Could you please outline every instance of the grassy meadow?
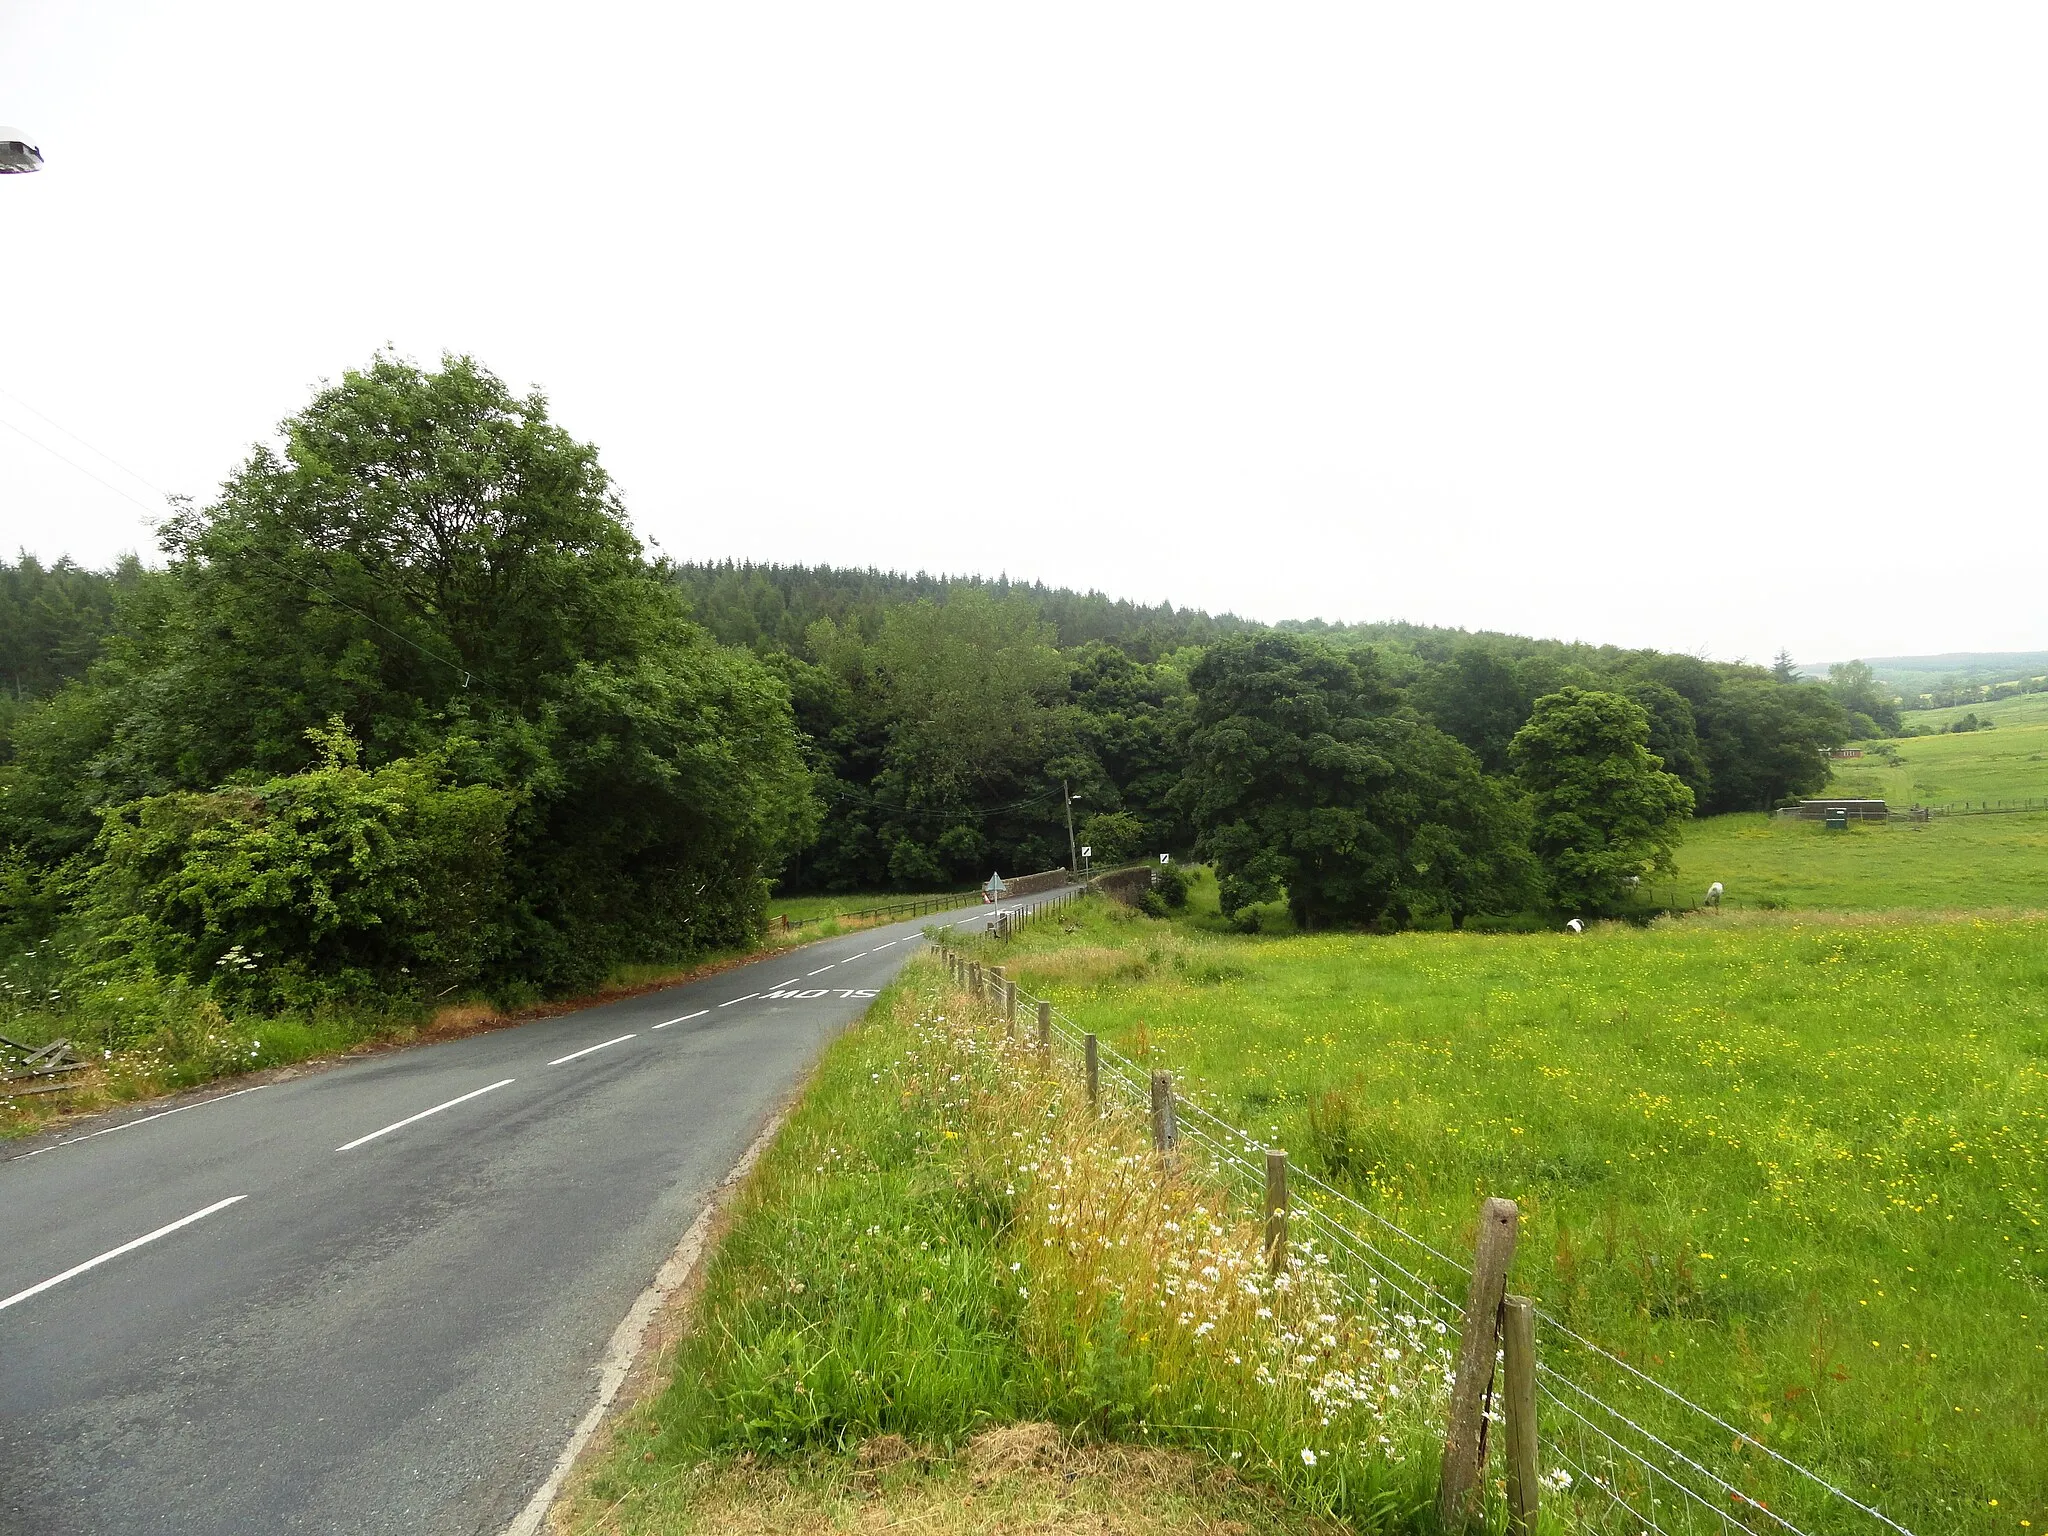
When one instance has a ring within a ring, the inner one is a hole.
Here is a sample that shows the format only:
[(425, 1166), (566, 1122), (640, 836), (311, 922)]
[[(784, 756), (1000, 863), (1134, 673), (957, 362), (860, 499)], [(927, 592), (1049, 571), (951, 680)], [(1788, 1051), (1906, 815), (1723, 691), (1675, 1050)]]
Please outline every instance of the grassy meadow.
[[(1676, 882), (1656, 881), (1655, 894), (1682, 906), (1697, 901), (1713, 880), (1725, 884), (1724, 906), (1737, 909), (1873, 912), (2048, 911), (2048, 811), (2033, 813), (1945, 816), (1921, 823), (1854, 824), (1843, 830), (1756, 814), (1723, 815), (1693, 822), (1677, 852)], [(1903, 739), (1890, 744), (1899, 756), (1895, 766), (1876, 758), (1838, 761), (1830, 783), (1833, 793), (1884, 798), (1895, 807), (1957, 804), (1969, 801), (2048, 801), (2048, 695), (2028, 695), (1978, 710), (2005, 711), (1996, 730)], [(1915, 720), (1958, 712), (1925, 712)]]
[(2008, 725), (2048, 722), (2048, 693), (2033, 693), (1979, 703), (1904, 712), (1904, 722), (1910, 728), (1944, 730), (1955, 720), (1969, 714), (1975, 714), (1979, 720), (1992, 719), (2002, 728)]
[[(1844, 829), (1751, 813), (1724, 815), (1693, 822), (1677, 852), (1676, 893), (1687, 903), (1697, 901), (1712, 881), (1724, 882), (1726, 908), (1822, 910), (1843, 912), (2004, 910), (2048, 912), (2048, 812), (2031, 814), (1941, 817), (1930, 821), (1856, 824)], [(1665, 893), (1668, 883), (1659, 879), (1655, 891)]]
[(1440, 1247), (1468, 1249), (1481, 1195), (1508, 1194), (1524, 1211), (1513, 1286), (1786, 1455), (1821, 1469), (1919, 1532), (2048, 1529), (2048, 1409), (2048, 920), (1712, 914), (1573, 935), (1227, 936), (1198, 930), (1209, 882), (1195, 889), (1196, 921), (1158, 922), (1091, 903), (1077, 924), (1029, 929), (1006, 956), (1020, 979), (1139, 1062), (1176, 1071), (1194, 1096)]
[[(771, 940), (785, 917), (802, 928), (804, 941), (821, 936), (827, 937), (878, 922), (902, 921), (903, 914), (887, 914), (873, 918), (855, 918), (850, 915), (864, 909), (898, 904), (920, 899), (918, 895), (899, 892), (779, 896), (770, 897), (767, 910)], [(973, 900), (976, 893), (960, 894), (958, 899), (964, 902)]]
[[(1894, 767), (1876, 757), (1836, 760), (1828, 792), (1885, 798), (1895, 809), (1917, 804), (1940, 806), (1968, 802), (2048, 798), (2048, 715), (2047, 694), (2005, 701), (2009, 704), (2034, 706), (2030, 712), (2015, 711), (1994, 730), (1905, 738), (1889, 743), (1899, 759)], [(1995, 706), (1979, 708), (1980, 717)]]

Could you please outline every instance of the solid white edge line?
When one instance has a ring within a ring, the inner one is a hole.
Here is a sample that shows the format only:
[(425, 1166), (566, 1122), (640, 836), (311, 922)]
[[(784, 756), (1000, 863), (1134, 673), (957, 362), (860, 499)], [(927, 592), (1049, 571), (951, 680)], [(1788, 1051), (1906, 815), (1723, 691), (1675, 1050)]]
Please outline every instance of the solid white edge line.
[(259, 1084), (253, 1086), (153, 1114), (131, 1121), (74, 1137), (22, 1154), (14, 1160), (31, 1157), (100, 1136), (131, 1128), (195, 1108), (202, 1107), (257, 1091), (271, 1085)]
[(430, 1116), (511, 1083), (516, 1079), (504, 1079), (405, 1118), (336, 1148), (336, 1152), (348, 1151)]
[(694, 1013), (665, 1021), (652, 1027), (657, 1030), (668, 1027), (673, 1024), (684, 1022), (700, 1017), (709, 1012), (709, 1008)]
[(96, 1267), (202, 1219), (246, 1198), (242, 1194), (225, 1199), (118, 1246), (59, 1274), (4, 1299), (0, 1299), (0, 1310), (4, 1310)]
[(720, 1204), (718, 1194), (735, 1186), (746, 1177), (782, 1125), (787, 1110), (776, 1111), (687, 1230), (651, 1284), (634, 1303), (611, 1337), (600, 1371), (597, 1400), (581, 1420), (550, 1473), (502, 1536), (540, 1536), (548, 1511), (579, 1456), (598, 1431), (639, 1355), (649, 1323), (663, 1304), (688, 1281), (702, 1257)]
[(561, 1065), (610, 1046), (637, 1037), (633, 1032), (573, 1052), (548, 1062), (549, 1066)]

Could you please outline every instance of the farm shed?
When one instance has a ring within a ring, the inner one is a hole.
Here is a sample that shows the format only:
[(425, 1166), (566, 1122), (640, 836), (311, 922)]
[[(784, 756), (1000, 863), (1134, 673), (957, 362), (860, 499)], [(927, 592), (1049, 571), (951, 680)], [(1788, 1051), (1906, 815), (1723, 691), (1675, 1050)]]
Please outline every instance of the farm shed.
[(1797, 820), (1826, 820), (1831, 812), (1843, 811), (1850, 821), (1863, 820), (1886, 821), (1889, 815), (1887, 804), (1883, 799), (1835, 798), (1802, 798), (1797, 808)]

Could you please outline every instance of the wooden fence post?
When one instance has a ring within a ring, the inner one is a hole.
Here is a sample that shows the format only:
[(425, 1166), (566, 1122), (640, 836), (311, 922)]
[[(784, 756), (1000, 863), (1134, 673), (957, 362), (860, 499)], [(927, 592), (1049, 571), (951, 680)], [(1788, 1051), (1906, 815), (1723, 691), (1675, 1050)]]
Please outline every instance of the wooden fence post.
[(1170, 1073), (1156, 1070), (1151, 1077), (1151, 1116), (1155, 1148), (1163, 1153), (1171, 1151), (1177, 1135), (1172, 1078)]
[(1508, 1295), (1503, 1303), (1505, 1429), (1507, 1442), (1507, 1512), (1509, 1536), (1533, 1536), (1537, 1528), (1540, 1487), (1535, 1380), (1535, 1306), (1530, 1298)]
[(1285, 1270), (1288, 1245), (1288, 1186), (1287, 1177), (1288, 1159), (1285, 1150), (1269, 1148), (1266, 1155), (1265, 1238), (1270, 1272), (1276, 1275)]
[(1004, 1016), (1008, 1033), (1013, 1040), (1016, 1035), (1016, 1014), (1017, 982), (1006, 979), (1002, 984)]
[(1512, 1200), (1488, 1198), (1483, 1206), (1449, 1409), (1438, 1500), (1439, 1525), (1450, 1536), (1466, 1531), (1479, 1512), (1486, 1447), (1486, 1410), (1491, 1391), (1506, 1278), (1516, 1242), (1519, 1211)]
[(1085, 1033), (1084, 1038), (1084, 1055), (1087, 1095), (1092, 1112), (1100, 1114), (1100, 1090), (1097, 1037), (1092, 1033)]
[(1051, 1002), (1042, 999), (1036, 1004), (1037, 1044), (1044, 1065), (1049, 1066), (1051, 1061)]

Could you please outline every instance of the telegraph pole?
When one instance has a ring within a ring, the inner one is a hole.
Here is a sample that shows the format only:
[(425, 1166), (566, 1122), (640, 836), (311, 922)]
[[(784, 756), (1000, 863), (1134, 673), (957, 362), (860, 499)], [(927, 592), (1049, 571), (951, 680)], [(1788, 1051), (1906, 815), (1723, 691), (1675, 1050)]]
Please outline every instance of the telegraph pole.
[(1063, 802), (1070, 845), (1070, 872), (1078, 874), (1079, 869), (1079, 861), (1077, 845), (1075, 838), (1071, 808), (1073, 800), (1067, 779), (1063, 777), (1062, 782)]

